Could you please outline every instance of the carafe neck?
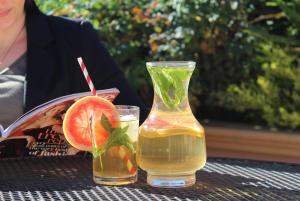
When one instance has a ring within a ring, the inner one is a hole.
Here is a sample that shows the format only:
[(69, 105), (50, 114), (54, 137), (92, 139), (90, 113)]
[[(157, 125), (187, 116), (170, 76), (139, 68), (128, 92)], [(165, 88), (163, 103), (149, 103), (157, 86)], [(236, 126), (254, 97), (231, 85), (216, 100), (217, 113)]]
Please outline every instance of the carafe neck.
[(159, 112), (157, 111), (164, 112), (172, 113), (185, 112), (191, 112), (188, 97), (188, 88), (190, 79), (194, 69), (194, 67), (177, 66), (168, 67), (164, 66), (160, 67), (160, 66), (151, 67), (147, 66), (147, 68), (151, 76), (154, 88), (154, 98), (151, 112)]

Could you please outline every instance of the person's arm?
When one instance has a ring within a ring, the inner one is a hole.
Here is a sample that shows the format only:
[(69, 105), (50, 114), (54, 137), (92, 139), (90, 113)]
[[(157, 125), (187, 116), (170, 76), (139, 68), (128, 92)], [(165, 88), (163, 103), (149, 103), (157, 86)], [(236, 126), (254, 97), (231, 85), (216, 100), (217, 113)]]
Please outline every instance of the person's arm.
[(26, 148), (28, 148), (35, 145), (36, 141), (34, 137), (33, 136), (24, 135), (20, 136), (13, 136), (5, 139), (7, 140), (22, 139), (26, 139), (27, 143), (26, 146)]
[(143, 102), (139, 98), (132, 88), (130, 86), (123, 73), (105, 48), (100, 42), (96, 32), (90, 23), (84, 22), (82, 25), (83, 36), (82, 40), (83, 44), (82, 45), (84, 49), (83, 52), (83, 59), (87, 66), (88, 70), (96, 88), (97, 89), (101, 89), (115, 87), (119, 89), (120, 93), (114, 102), (114, 104), (135, 105), (140, 107), (140, 124), (144, 121), (148, 113)]
[(0, 123), (0, 143), (1, 141), (1, 140), (4, 134), (4, 128)]

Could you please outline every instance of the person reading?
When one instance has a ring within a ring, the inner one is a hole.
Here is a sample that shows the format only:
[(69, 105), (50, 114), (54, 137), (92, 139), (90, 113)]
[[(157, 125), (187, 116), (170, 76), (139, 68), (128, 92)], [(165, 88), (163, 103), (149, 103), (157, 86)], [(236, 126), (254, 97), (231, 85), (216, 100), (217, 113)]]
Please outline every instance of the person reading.
[[(82, 57), (85, 62), (88, 71), (97, 90), (117, 87), (120, 93), (114, 102), (116, 104), (135, 105), (141, 108), (141, 122), (146, 116), (146, 111), (144, 105), (129, 84), (121, 70), (105, 48), (101, 43), (94, 28), (89, 22), (80, 20), (74, 20), (62, 17), (50, 16), (43, 13), (39, 10), (34, 0), (0, 0), (0, 123), (4, 128), (8, 126), (24, 113), (35, 107), (55, 98), (70, 94), (89, 91), (89, 88), (77, 62), (77, 57)], [(26, 136), (27, 142), (22, 142), (23, 145), (30, 146), (32, 140)]]
[(77, 57), (82, 57), (85, 62), (96, 89), (102, 89), (115, 87), (120, 90), (120, 94), (113, 103), (118, 104), (138, 105), (141, 109), (141, 120), (144, 116), (143, 104), (135, 93), (130, 87), (122, 72), (102, 44), (100, 43), (95, 30), (89, 22), (78, 20), (73, 20), (61, 17), (47, 16), (40, 11), (33, 0), (0, 0), (0, 124), (6, 127), (22, 114), (36, 106), (55, 98), (65, 95), (78, 92), (89, 91), (84, 78), (77, 62)]

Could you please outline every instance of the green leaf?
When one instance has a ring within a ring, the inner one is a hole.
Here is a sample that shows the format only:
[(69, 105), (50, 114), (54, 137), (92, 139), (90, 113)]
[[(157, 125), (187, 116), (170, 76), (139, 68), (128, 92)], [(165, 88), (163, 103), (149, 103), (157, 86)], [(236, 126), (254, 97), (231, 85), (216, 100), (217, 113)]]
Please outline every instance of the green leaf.
[(109, 120), (103, 112), (101, 119), (101, 124), (104, 129), (108, 132), (111, 133), (113, 129), (111, 123), (110, 124)]
[(128, 126), (124, 128), (118, 128), (114, 129), (110, 136), (106, 145), (105, 148), (107, 150), (112, 147), (117, 146), (124, 146), (132, 150), (133, 150), (132, 142), (130, 140), (129, 136), (127, 134)]
[(129, 128), (129, 126), (125, 126), (127, 127), (122, 128), (122, 132), (124, 133), (128, 133), (127, 132)]
[(105, 151), (103, 148), (99, 148), (93, 147), (92, 154), (93, 152), (93, 157), (95, 158), (102, 155)]
[(157, 67), (153, 68), (149, 67), (148, 70), (152, 78), (154, 86), (155, 91), (161, 99), (167, 108), (168, 108), (172, 109), (177, 107), (182, 101), (186, 96), (185, 92), (186, 92), (185, 86), (186, 82), (188, 82), (192, 72), (189, 70), (182, 68), (169, 68)]
[(244, 31), (244, 32), (249, 34), (250, 35), (257, 37), (265, 41), (271, 41), (278, 44), (289, 45), (291, 45), (295, 46), (300, 45), (300, 41), (294, 38), (289, 38), (278, 35), (271, 34), (266, 31), (266, 30), (262, 28), (255, 27), (251, 26), (253, 27), (248, 27), (250, 28)]
[[(299, 11), (295, 8), (288, 6), (288, 4), (281, 3), (280, 6), (290, 21), (292, 23), (299, 27), (300, 25)], [(300, 4), (300, 0), (298, 3), (294, 2), (296, 8), (296, 5), (299, 9)]]
[(109, 137), (108, 139), (101, 147), (93, 149), (93, 156), (96, 157), (104, 153), (111, 148), (117, 146), (122, 146), (126, 147), (132, 151), (134, 151), (134, 148), (130, 139), (127, 133), (128, 131), (129, 126), (127, 126), (123, 128), (119, 127), (115, 128), (112, 128), (112, 126), (109, 121), (107, 117), (103, 114), (101, 118), (101, 124), (104, 129), (109, 132)]

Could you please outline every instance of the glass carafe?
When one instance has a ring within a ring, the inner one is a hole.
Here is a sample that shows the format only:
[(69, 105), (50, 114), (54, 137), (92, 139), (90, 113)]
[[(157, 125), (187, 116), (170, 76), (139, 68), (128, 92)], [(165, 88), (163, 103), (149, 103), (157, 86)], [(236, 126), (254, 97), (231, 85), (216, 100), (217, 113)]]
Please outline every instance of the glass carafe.
[(195, 66), (195, 62), (146, 62), (147, 69), (151, 76), (154, 87), (154, 99), (150, 114), (145, 121), (139, 128), (139, 134), (137, 150), (137, 162), (140, 167), (147, 172), (147, 181), (151, 186), (162, 187), (184, 187), (193, 185), (196, 181), (195, 176), (195, 172), (203, 167), (206, 161), (206, 150), (204, 130), (193, 114), (190, 107), (188, 97), (188, 90), (189, 82)]

